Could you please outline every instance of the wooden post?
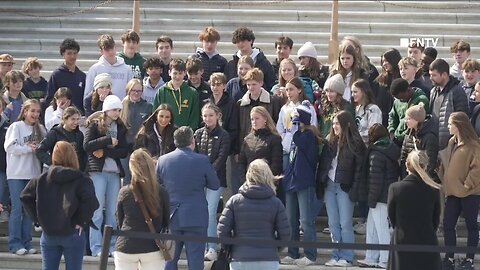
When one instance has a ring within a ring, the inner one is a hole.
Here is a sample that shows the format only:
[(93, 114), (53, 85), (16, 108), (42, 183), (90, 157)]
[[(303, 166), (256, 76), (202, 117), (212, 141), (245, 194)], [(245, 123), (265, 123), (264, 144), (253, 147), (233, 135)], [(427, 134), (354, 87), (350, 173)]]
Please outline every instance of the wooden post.
[(331, 31), (330, 38), (329, 42), (328, 59), (329, 64), (333, 64), (336, 59), (338, 52), (338, 48), (339, 44), (338, 39), (338, 0), (332, 0), (332, 8), (331, 27)]
[(136, 32), (136, 33), (140, 35), (140, 0), (133, 0), (133, 11), (132, 26), (132, 30)]

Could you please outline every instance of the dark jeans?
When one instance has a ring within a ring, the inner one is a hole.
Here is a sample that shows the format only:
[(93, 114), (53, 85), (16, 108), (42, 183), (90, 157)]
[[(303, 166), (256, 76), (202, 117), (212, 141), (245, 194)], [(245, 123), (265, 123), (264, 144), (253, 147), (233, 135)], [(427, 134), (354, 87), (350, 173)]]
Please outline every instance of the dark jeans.
[[(479, 240), (479, 235), (477, 221), (477, 217), (479, 209), (480, 195), (471, 195), (464, 198), (460, 198), (453, 196), (448, 196), (446, 199), (443, 222), (444, 230), (444, 236), (445, 246), (456, 246), (456, 225), (461, 212), (463, 211), (468, 234), (467, 241), (467, 247), (477, 247)], [(472, 259), (474, 258), (475, 253), (467, 253), (465, 257)], [(446, 253), (446, 257), (450, 258), (454, 258), (454, 253)]]
[(73, 234), (65, 236), (51, 236), (43, 232), (40, 241), (42, 257), (42, 270), (55, 270), (59, 268), (62, 253), (65, 259), (66, 268), (70, 270), (82, 270), (83, 257), (86, 241), (84, 230), (80, 233), (78, 229)]

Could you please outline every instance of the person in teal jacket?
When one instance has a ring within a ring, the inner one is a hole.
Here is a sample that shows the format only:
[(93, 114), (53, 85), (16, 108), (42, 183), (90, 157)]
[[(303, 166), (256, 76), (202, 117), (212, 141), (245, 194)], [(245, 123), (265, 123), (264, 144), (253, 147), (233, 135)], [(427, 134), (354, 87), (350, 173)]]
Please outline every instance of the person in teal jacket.
[(198, 95), (197, 91), (189, 86), (184, 80), (186, 72), (186, 65), (184, 61), (180, 59), (174, 59), (170, 64), (170, 68), (169, 75), (171, 76), (171, 80), (159, 89), (153, 101), (153, 111), (161, 104), (166, 103), (172, 107), (176, 126), (190, 126), (194, 131), (199, 127), (200, 113), (200, 109)]
[(425, 111), (429, 112), (429, 100), (426, 96), (424, 92), (419, 88), (414, 87), (410, 87), (408, 81), (402, 78), (396, 78), (392, 83), (390, 90), (392, 95), (396, 98), (393, 104), (391, 111), (389, 112), (388, 125), (388, 130), (392, 139), (397, 145), (401, 147), (403, 141), (406, 133), (407, 127), (405, 123), (405, 116), (407, 109), (422, 102), (425, 104)]

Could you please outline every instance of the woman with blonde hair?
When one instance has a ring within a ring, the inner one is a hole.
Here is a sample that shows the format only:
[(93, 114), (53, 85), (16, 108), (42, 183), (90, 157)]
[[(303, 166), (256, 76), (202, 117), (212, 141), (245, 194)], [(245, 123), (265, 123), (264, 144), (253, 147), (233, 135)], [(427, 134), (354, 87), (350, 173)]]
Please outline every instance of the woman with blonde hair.
[(282, 140), (276, 129), (274, 121), (266, 109), (260, 105), (252, 108), (250, 113), (251, 125), (251, 132), (244, 138), (239, 157), (239, 162), (241, 170), (241, 177), (245, 178), (248, 165), (255, 159), (265, 159), (271, 170), (274, 175), (281, 175), (283, 171), (282, 168), (282, 161), (283, 153)]
[(38, 252), (33, 248), (31, 243), (32, 237), (31, 233), (32, 229), (32, 221), (22, 209), (20, 198), (20, 194), (31, 179), (41, 174), (41, 165), (35, 154), (39, 144), (46, 134), (45, 128), (40, 123), (41, 103), (35, 99), (28, 99), (23, 105), (19, 115), (18, 120), (10, 125), (6, 133), (4, 145), (6, 152), (6, 172), (11, 201), (11, 210), (9, 224), (9, 251), (18, 255), (33, 254)]
[[(405, 164), (409, 174), (401, 181), (391, 184), (389, 188), (387, 201), (388, 215), (390, 221), (394, 229), (393, 240), (393, 245), (425, 245), (438, 246), (438, 241), (436, 233), (439, 225), (440, 213), (440, 195), (439, 191), (440, 185), (433, 180), (427, 172), (428, 156), (422, 151), (415, 150), (409, 153)], [(406, 252), (394, 251), (389, 254), (389, 264), (388, 269), (394, 270), (413, 269), (432, 270), (445, 269), (440, 267), (440, 254), (437, 252)]]
[[(150, 232), (141, 209), (138, 200), (142, 199), (148, 211), (157, 232), (167, 229), (169, 225), (169, 206), (170, 206), (168, 194), (162, 186), (157, 181), (155, 170), (155, 162), (145, 149), (137, 149), (130, 156), (129, 164), (132, 176), (131, 183), (121, 188), (118, 198), (117, 207), (117, 214), (118, 224), (121, 230), (126, 231), (131, 231)], [(118, 236), (115, 247), (115, 268), (119, 270), (136, 270), (137, 268), (143, 270), (163, 269), (165, 261), (153, 239), (143, 239)]]
[[(127, 129), (126, 138), (130, 153), (135, 142), (135, 138), (142, 126), (142, 123), (152, 114), (153, 106), (142, 97), (143, 93), (143, 84), (141, 80), (137, 79), (131, 79), (126, 86), (127, 96), (122, 101), (123, 108), (120, 116)], [(129, 184), (131, 177), (129, 167), (129, 154), (125, 159), (121, 159), (122, 165), (125, 170), (125, 176), (123, 180), (123, 185)]]
[[(217, 230), (220, 238), (251, 238), (267, 240), (290, 240), (290, 228), (283, 204), (279, 199), (275, 197), (275, 185), (276, 179), (266, 161), (262, 159), (256, 159), (250, 163), (249, 167), (246, 174), (246, 181), (240, 188), (239, 193), (231, 197), (227, 203), (220, 218)], [(279, 262), (278, 251), (276, 247), (242, 246), (232, 245), (231, 247), (231, 259), (230, 268), (234, 270), (268, 270), (279, 269)], [(227, 248), (225, 245), (221, 248)]]
[(43, 230), (40, 242), (42, 257), (42, 270), (58, 269), (62, 253), (65, 259), (66, 269), (81, 269), (86, 242), (86, 236), (84, 232), (88, 227), (94, 212), (99, 206), (92, 181), (89, 177), (79, 170), (79, 163), (76, 151), (70, 142), (60, 141), (55, 144), (52, 152), (51, 165), (47, 171), (30, 181), (22, 193), (21, 198), (24, 208), (34, 221), (40, 224)]
[[(444, 235), (445, 246), (456, 246), (456, 226), (459, 216), (463, 212), (468, 233), (467, 242), (467, 247), (477, 247), (479, 242), (477, 218), (480, 202), (480, 141), (467, 115), (463, 112), (455, 112), (450, 115), (448, 122), (448, 127), (450, 134), (454, 136), (451, 138), (445, 151), (446, 157), (442, 159), (443, 177), (443, 190), (446, 197), (443, 221)], [(459, 263), (460, 269), (473, 269), (475, 253), (467, 253), (465, 258)], [(454, 253), (447, 252), (443, 261), (444, 269), (453, 269), (455, 264), (454, 257)]]

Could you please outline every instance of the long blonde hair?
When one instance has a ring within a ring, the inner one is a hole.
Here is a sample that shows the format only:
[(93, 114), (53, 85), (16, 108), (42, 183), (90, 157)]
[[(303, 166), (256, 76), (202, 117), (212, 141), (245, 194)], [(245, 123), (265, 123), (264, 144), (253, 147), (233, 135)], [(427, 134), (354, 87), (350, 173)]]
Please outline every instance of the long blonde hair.
[[(253, 107), (250, 113), (250, 117), (253, 113), (257, 113), (259, 114), (264, 118), (266, 119), (266, 127), (272, 134), (279, 135), (274, 122), (270, 114), (264, 107), (260, 106), (257, 106)], [(253, 127), (252, 126), (250, 133), (253, 133), (254, 131)]]
[(120, 117), (128, 130), (129, 129), (131, 128), (131, 124), (129, 120), (129, 104), (131, 103), (129, 97), (130, 92), (132, 91), (135, 85), (141, 85), (143, 90), (143, 84), (141, 80), (134, 78), (129, 81), (126, 86), (126, 92), (127, 96), (123, 99), (122, 103), (123, 107)]
[(248, 186), (256, 184), (258, 185), (262, 185), (269, 186), (276, 194), (276, 189), (275, 182), (282, 176), (274, 176), (267, 162), (263, 159), (257, 159), (252, 161), (249, 166), (246, 175), (246, 181), (244, 185)]
[(146, 207), (149, 211), (152, 218), (159, 216), (159, 210), (164, 207), (160, 205), (159, 188), (159, 184), (157, 180), (155, 169), (155, 164), (152, 157), (147, 152), (145, 149), (141, 148), (136, 150), (132, 153), (129, 161), (129, 165), (132, 177), (130, 184), (133, 192), (142, 196)]
[(408, 156), (407, 155), (406, 165), (407, 169), (410, 173), (414, 173), (418, 174), (423, 181), (429, 186), (436, 189), (440, 189), (441, 185), (437, 183), (430, 177), (426, 171), (426, 169), (428, 162), (428, 157), (424, 151), (421, 151), (415, 150), (411, 152), (410, 152)]
[[(35, 105), (39, 107), (41, 111), (41, 102), (35, 99), (28, 99), (23, 103), (21, 111), (18, 117), (17, 121), (24, 121), (26, 112), (30, 109), (30, 107)], [(34, 123), (33, 127), (32, 136), (31, 136), (33, 140), (39, 142), (43, 140), (46, 135), (45, 127), (44, 129), (43, 124), (42, 126), (38, 120)]]

